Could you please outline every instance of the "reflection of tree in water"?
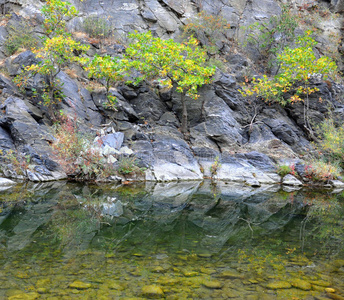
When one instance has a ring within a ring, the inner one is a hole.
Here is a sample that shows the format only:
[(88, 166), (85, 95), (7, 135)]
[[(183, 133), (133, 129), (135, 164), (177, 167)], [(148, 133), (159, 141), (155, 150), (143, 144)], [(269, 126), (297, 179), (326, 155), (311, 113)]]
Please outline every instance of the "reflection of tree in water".
[[(344, 244), (344, 238), (343, 234), (344, 224), (344, 215), (343, 194), (335, 195), (328, 193), (322, 194), (309, 192), (305, 194), (305, 201), (309, 202), (310, 208), (307, 215), (301, 223), (300, 236), (302, 250), (308, 248), (308, 250), (313, 249), (314, 255), (318, 254), (325, 254), (330, 257), (336, 256), (338, 254), (343, 254)], [(311, 248), (315, 240), (317, 247), (315, 248)]]

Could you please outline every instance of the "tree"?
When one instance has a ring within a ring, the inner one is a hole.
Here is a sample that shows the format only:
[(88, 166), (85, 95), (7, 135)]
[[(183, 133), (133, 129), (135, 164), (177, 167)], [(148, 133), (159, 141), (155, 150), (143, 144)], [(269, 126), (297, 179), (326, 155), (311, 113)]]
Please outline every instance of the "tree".
[[(308, 116), (309, 100), (309, 95), (319, 90), (311, 84), (310, 79), (315, 75), (321, 75), (322, 79), (325, 79), (336, 74), (337, 68), (336, 63), (326, 56), (317, 58), (313, 50), (317, 43), (311, 36), (312, 31), (307, 31), (305, 35), (299, 37), (295, 48), (287, 47), (279, 54), (277, 54), (277, 60), (280, 65), (279, 73), (270, 79), (265, 75), (259, 79), (253, 78), (253, 84), (249, 86), (244, 85), (242, 93), (243, 96), (250, 96), (254, 95), (262, 98), (267, 102), (275, 101), (283, 105), (300, 101), (304, 102), (304, 119), (306, 128), (313, 138), (313, 135)], [(286, 93), (293, 95), (286, 99)]]
[(171, 88), (175, 85), (177, 92), (181, 93), (182, 114), (181, 131), (186, 137), (188, 130), (187, 117), (186, 96), (195, 99), (199, 98), (198, 91), (198, 87), (211, 82), (211, 78), (215, 71), (215, 67), (206, 66), (207, 53), (199, 47), (196, 39), (191, 37), (188, 42), (180, 43), (176, 42), (171, 39), (165, 40), (153, 37), (151, 32), (143, 33), (130, 34), (129, 36), (133, 41), (126, 50), (126, 55), (123, 61), (128, 69), (133, 68), (141, 72), (142, 76), (136, 78), (136, 84), (145, 79), (159, 78), (162, 85)]
[(108, 93), (109, 92), (111, 85), (118, 81), (122, 80), (124, 75), (124, 68), (122, 64), (120, 59), (106, 55), (104, 56), (95, 55), (95, 57), (89, 63), (86, 68), (86, 70), (89, 71), (88, 77), (98, 79), (103, 79), (102, 83), (106, 89), (106, 95), (108, 103), (106, 108), (116, 109), (116, 98)]
[[(47, 106), (51, 118), (55, 119), (54, 106), (62, 98), (60, 86), (57, 76), (64, 67), (74, 62), (85, 63), (86, 59), (82, 58), (80, 54), (88, 50), (89, 46), (83, 45), (73, 39), (66, 29), (66, 20), (70, 19), (77, 15), (77, 10), (70, 3), (59, 0), (48, 0), (42, 9), (42, 13), (45, 18), (43, 25), (43, 29), (46, 36), (43, 40), (43, 45), (40, 49), (32, 49), (39, 61), (37, 64), (32, 65), (25, 68), (24, 73), (17, 78), (18, 86), (26, 82), (27, 78), (37, 73), (45, 76), (45, 87), (42, 94), (43, 104)], [(79, 52), (79, 57), (74, 54)]]
[(47, 0), (45, 5), (43, 6), (41, 11), (44, 18), (43, 26), (44, 34), (49, 38), (59, 35), (64, 36), (69, 34), (66, 30), (66, 22), (74, 18), (78, 13), (77, 9), (67, 1), (55, 0)]
[(74, 55), (74, 51), (87, 51), (88, 47), (87, 45), (82, 45), (71, 38), (72, 37), (57, 36), (52, 38), (48, 38), (44, 43), (43, 47), (39, 49), (34, 49), (33, 51), (40, 60), (37, 64), (26, 67), (27, 72), (35, 74), (37, 73), (45, 76), (46, 87), (42, 96), (43, 98), (43, 104), (48, 107), (50, 116), (54, 118), (54, 114), (53, 107), (57, 102), (61, 100), (60, 84), (56, 77), (59, 74), (63, 67), (73, 62), (83, 62), (82, 58)]
[[(267, 65), (270, 69), (276, 62), (277, 53), (280, 53), (289, 43), (289, 45), (295, 41), (295, 29), (297, 28), (298, 24), (296, 16), (291, 13), (291, 7), (288, 5), (282, 5), (282, 10), (280, 15), (271, 17), (267, 22), (256, 22), (248, 26), (243, 28), (245, 31), (245, 41), (242, 45), (246, 48), (254, 48), (259, 54), (259, 62), (267, 60)], [(278, 73), (278, 65), (277, 70), (275, 74)]]

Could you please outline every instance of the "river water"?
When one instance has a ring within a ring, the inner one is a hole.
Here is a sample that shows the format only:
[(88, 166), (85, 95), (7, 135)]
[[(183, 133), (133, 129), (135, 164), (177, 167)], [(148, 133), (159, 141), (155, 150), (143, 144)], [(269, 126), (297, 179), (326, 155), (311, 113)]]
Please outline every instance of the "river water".
[(144, 184), (127, 186), (105, 185), (85, 185), (61, 182), (37, 185), (20, 185), (0, 192), (0, 299), (223, 299), (344, 299), (344, 194), (339, 191), (284, 190), (277, 186), (267, 186), (254, 189), (240, 184), (201, 182)]

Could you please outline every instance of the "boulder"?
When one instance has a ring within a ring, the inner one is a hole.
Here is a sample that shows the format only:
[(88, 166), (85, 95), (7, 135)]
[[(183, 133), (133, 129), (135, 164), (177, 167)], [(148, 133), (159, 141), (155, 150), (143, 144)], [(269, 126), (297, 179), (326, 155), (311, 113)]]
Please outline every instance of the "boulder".
[[(94, 142), (96, 144), (100, 146), (104, 147), (104, 152), (107, 145), (110, 150), (111, 148), (114, 149), (119, 150), (122, 146), (124, 138), (124, 134), (121, 132), (116, 132), (114, 133), (108, 134), (104, 136), (100, 137), (97, 137)], [(111, 154), (113, 153), (108, 153)]]
[(344, 188), (344, 182), (339, 180), (332, 180), (329, 182), (333, 187), (338, 188)]
[(17, 183), (9, 179), (3, 178), (0, 177), (0, 187), (9, 186), (15, 185)]
[(67, 74), (61, 71), (57, 76), (57, 79), (60, 80), (61, 85), (61, 89), (64, 96), (62, 103), (61, 104), (63, 112), (73, 118), (77, 118), (82, 121), (96, 126), (101, 124), (103, 119), (94, 103), (90, 93), (84, 88), (79, 88), (76, 82), (70, 78)]
[(282, 180), (282, 184), (286, 185), (295, 186), (302, 186), (303, 184), (302, 182), (292, 175), (291, 174), (287, 174)]

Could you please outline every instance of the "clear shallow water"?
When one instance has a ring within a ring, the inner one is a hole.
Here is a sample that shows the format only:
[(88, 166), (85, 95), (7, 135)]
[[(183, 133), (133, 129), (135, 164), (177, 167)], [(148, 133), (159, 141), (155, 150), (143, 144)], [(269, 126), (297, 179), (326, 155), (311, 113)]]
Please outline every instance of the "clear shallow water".
[(344, 299), (344, 230), (344, 202), (341, 194), (333, 195), (331, 191), (323, 192), (300, 191), (288, 192), (279, 191), (279, 187), (266, 187), (254, 189), (240, 185), (219, 183), (216, 187), (209, 182), (193, 183), (150, 184), (138, 186), (84, 185), (57, 183), (39, 186), (27, 185), (0, 192), (0, 299), (143, 299), (147, 298), (180, 299)]

